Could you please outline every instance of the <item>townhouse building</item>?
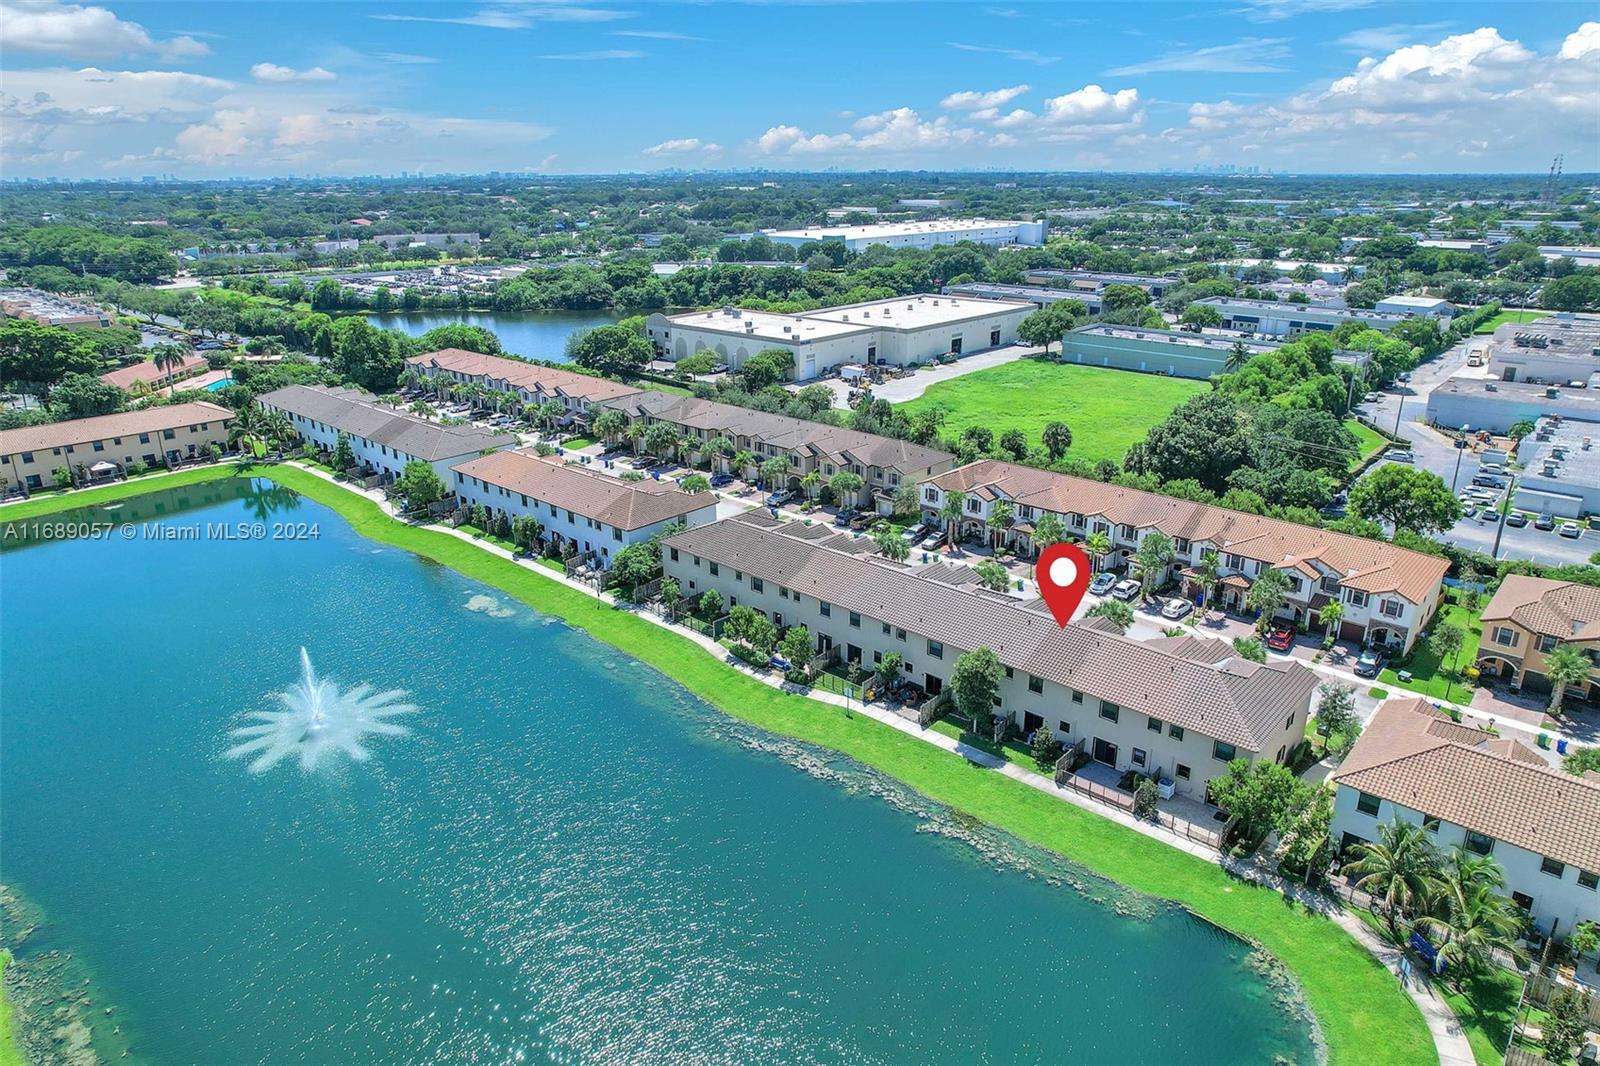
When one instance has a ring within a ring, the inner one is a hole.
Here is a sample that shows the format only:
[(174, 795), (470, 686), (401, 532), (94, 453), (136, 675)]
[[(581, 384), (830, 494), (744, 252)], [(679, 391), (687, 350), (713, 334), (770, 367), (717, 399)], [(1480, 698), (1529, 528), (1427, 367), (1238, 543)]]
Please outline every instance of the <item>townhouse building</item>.
[(376, 397), (356, 388), (292, 385), (259, 396), (256, 403), (264, 410), (283, 414), (301, 438), (330, 453), (336, 447), (340, 433), (346, 434), (358, 463), (376, 473), (386, 483), (397, 479), (411, 460), (426, 461), (447, 484), (452, 484), (451, 469), (458, 462), (484, 452), (514, 447), (520, 442), (514, 434), (493, 433), (473, 426), (444, 426), (379, 403)]
[(425, 382), (436, 385), (446, 382), (478, 385), (488, 390), (514, 393), (523, 406), (556, 402), (564, 406), (567, 422), (583, 418), (591, 405), (610, 399), (637, 394), (640, 389), (604, 378), (541, 365), (518, 359), (483, 354), (456, 348), (450, 348), (411, 357), (406, 362)]
[[(1178, 578), (1184, 595), (1202, 600), (1199, 566), (1209, 552), (1215, 552), (1220, 580), (1212, 599), (1225, 610), (1243, 612), (1246, 593), (1263, 572), (1277, 569), (1288, 579), (1289, 597), (1279, 616), (1309, 628), (1318, 625), (1321, 607), (1338, 600), (1344, 613), (1338, 629), (1341, 638), (1409, 650), (1438, 608), (1448, 561), (1383, 542), (995, 460), (983, 460), (925, 480), (918, 489), (924, 516), (937, 522), (949, 492), (963, 494), (958, 536), (998, 540), (1029, 556), (1036, 551), (1031, 537), (1037, 522), (1046, 512), (1058, 517), (1072, 540), (1104, 533), (1113, 548), (1102, 564), (1114, 570), (1126, 566), (1145, 538), (1158, 531), (1172, 540), (1176, 560), (1159, 581)], [(1003, 502), (1013, 514), (1004, 531), (991, 530), (988, 521)]]
[(728, 607), (747, 605), (771, 617), (778, 628), (806, 625), (818, 650), (872, 671), (891, 652), (901, 655), (901, 672), (934, 696), (943, 690), (961, 654), (987, 646), (1005, 667), (995, 712), (1010, 717), (1026, 735), (1047, 723), (1067, 744), (1079, 744), (1093, 760), (1117, 770), (1159, 775), (1178, 793), (1198, 799), (1232, 759), (1283, 761), (1302, 738), (1318, 676), (1295, 660), (1260, 665), (1240, 658), (1226, 642), (1192, 637), (1136, 642), (1095, 620), (1059, 627), (1040, 600), (1024, 601), (973, 587), (962, 566), (905, 567), (874, 554), (870, 539), (750, 513), (685, 531), (663, 541), (663, 568), (689, 598), (714, 588)]
[(593, 470), (519, 451), (499, 451), (456, 464), (448, 481), (458, 498), (468, 506), (481, 504), (494, 515), (532, 516), (542, 524), (544, 539), (561, 549), (569, 545), (598, 569), (608, 569), (617, 551), (649, 539), (676, 523), (698, 526), (715, 520), (717, 500), (712, 492), (684, 492), (672, 484), (654, 481), (628, 482)]
[[(1560, 645), (1569, 644), (1600, 664), (1600, 589), (1569, 582), (1508, 573), (1482, 614), (1482, 633), (1476, 663), (1481, 675), (1507, 680), (1514, 690), (1549, 691), (1551, 687), (1545, 668), (1546, 656)], [(1600, 665), (1595, 665), (1586, 681), (1567, 687), (1568, 699), (1593, 700), (1600, 692)]]
[(29, 491), (55, 486), (55, 471), (65, 466), (79, 481), (85, 476), (97, 477), (123, 473), (136, 462), (148, 468), (195, 458), (212, 445), (227, 448), (229, 427), (236, 416), (230, 409), (206, 402), (192, 402), (0, 431), (0, 466), (6, 492)]
[[(913, 484), (952, 468), (956, 458), (947, 452), (906, 441), (695, 398), (650, 391), (603, 402), (603, 406), (623, 412), (632, 424), (670, 424), (686, 440), (685, 458), (698, 462), (707, 443), (721, 438), (736, 452), (749, 452), (759, 463), (777, 456), (788, 460), (787, 488), (800, 488), (802, 478), (814, 471), (824, 478), (845, 470), (862, 477), (864, 488), (842, 503), (852, 507), (870, 507), (885, 515), (893, 512), (893, 496), (902, 484)], [(713, 462), (718, 471), (754, 476), (754, 468), (733, 472), (731, 455), (718, 455)], [(634, 447), (643, 448), (642, 436)]]
[(1575, 776), (1550, 766), (1537, 752), (1518, 741), (1498, 738), (1455, 721), (1420, 697), (1386, 701), (1366, 726), (1365, 731), (1332, 779), (1336, 790), (1331, 836), (1343, 853), (1358, 843), (1378, 840), (1380, 827), (1393, 821), (1422, 825), (1440, 851), (1460, 846), (1473, 854), (1491, 857), (1505, 873), (1504, 893), (1525, 910), (1540, 933), (1566, 935), (1580, 922), (1600, 919), (1600, 774)]

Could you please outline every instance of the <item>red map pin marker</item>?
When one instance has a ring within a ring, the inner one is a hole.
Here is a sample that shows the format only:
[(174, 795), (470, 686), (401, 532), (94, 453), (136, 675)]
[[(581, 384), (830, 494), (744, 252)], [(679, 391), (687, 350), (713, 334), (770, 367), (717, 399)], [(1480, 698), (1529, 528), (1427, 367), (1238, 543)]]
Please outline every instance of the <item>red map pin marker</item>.
[(1063, 542), (1049, 546), (1042, 552), (1035, 566), (1035, 579), (1043, 598), (1060, 626), (1066, 626), (1084, 597), (1091, 579), (1091, 563), (1084, 551), (1075, 545)]

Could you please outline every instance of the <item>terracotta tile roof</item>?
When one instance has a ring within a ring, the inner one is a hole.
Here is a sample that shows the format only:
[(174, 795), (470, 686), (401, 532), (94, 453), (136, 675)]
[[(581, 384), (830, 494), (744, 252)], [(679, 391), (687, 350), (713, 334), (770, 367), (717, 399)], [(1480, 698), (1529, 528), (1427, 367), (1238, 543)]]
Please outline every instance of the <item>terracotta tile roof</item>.
[(932, 479), (943, 490), (986, 490), (1017, 503), (1061, 514), (1076, 513), (1142, 529), (1155, 528), (1170, 537), (1214, 544), (1219, 551), (1237, 554), (1276, 568), (1290, 567), (1309, 573), (1305, 564), (1314, 562), (1340, 576), (1342, 586), (1374, 594), (1393, 592), (1420, 604), (1438, 587), (1449, 565), (1447, 560), (1382, 542), (1057, 473), (997, 460), (981, 460)]
[(129, 389), (135, 382), (142, 381), (152, 385), (168, 382), (169, 374), (174, 381), (206, 370), (209, 365), (205, 358), (193, 355), (182, 358), (180, 365), (170, 371), (156, 366), (153, 362), (146, 360), (99, 375), (101, 380), (124, 390)]
[(672, 484), (653, 481), (629, 482), (577, 466), (564, 464), (519, 451), (501, 451), (454, 465), (454, 472), (508, 489), (624, 530), (634, 530), (684, 516), (703, 508), (716, 506), (716, 496), (709, 492), (686, 493)]
[(259, 396), (258, 403), (311, 419), (353, 436), (387, 446), (412, 457), (432, 462), (517, 445), (518, 439), (514, 434), (494, 433), (470, 425), (454, 426), (439, 424), (378, 403), (376, 397), (358, 389), (321, 386), (290, 385)]
[(646, 417), (733, 438), (743, 436), (780, 449), (805, 453), (839, 464), (854, 462), (863, 466), (895, 470), (904, 474), (946, 468), (955, 458), (949, 453), (897, 439), (701, 399), (648, 391), (604, 404), (623, 411), (632, 418)]
[(436, 368), (472, 377), (484, 377), (514, 388), (551, 393), (559, 391), (576, 399), (592, 403), (638, 393), (640, 389), (600, 377), (545, 366), (518, 359), (483, 354), (456, 348), (450, 348), (411, 357), (406, 362), (421, 368)]
[(1420, 699), (1391, 700), (1380, 707), (1332, 781), (1588, 871), (1600, 873), (1600, 783), (1556, 770), (1525, 745), (1458, 725)]
[(215, 404), (198, 402), (154, 407), (43, 425), (0, 431), (0, 455), (87, 443), (99, 440), (216, 422), (230, 422), (235, 416), (230, 409)]
[(1600, 639), (1600, 588), (1573, 583), (1508, 573), (1481, 616), (1484, 622), (1510, 621), (1536, 634), (1555, 636), (1565, 641)]
[(789, 526), (776, 526), (741, 516), (690, 529), (665, 542), (679, 551), (712, 560), (962, 650), (989, 647), (1004, 664), (1179, 725), (1251, 752), (1260, 752), (1283, 731), (1288, 714), (1305, 712), (1317, 685), (1317, 675), (1297, 662), (1258, 664), (1231, 655), (1221, 660), (1204, 648), (1196, 659), (1092, 625), (1074, 623), (1062, 629), (1050, 616), (1015, 599), (924, 579), (912, 570), (829, 548)]

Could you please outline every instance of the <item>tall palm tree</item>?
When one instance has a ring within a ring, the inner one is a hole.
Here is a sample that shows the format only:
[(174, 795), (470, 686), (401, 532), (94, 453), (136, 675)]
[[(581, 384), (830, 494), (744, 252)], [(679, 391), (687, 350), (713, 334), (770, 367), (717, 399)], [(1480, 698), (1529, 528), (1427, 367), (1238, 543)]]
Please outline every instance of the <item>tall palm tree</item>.
[(1568, 686), (1584, 683), (1594, 666), (1588, 656), (1570, 644), (1561, 644), (1546, 655), (1544, 672), (1552, 685), (1549, 713), (1559, 716)]
[(960, 490), (952, 490), (944, 493), (944, 499), (939, 511), (940, 518), (944, 522), (948, 545), (953, 548), (955, 544), (957, 531), (966, 501), (966, 493)]
[(1209, 611), (1215, 591), (1221, 581), (1221, 562), (1219, 553), (1214, 550), (1207, 550), (1202, 556), (1195, 568), (1195, 581), (1200, 586), (1203, 598)]
[(1438, 861), (1430, 840), (1420, 825), (1395, 820), (1379, 827), (1379, 841), (1360, 845), (1360, 855), (1346, 870), (1359, 876), (1355, 887), (1369, 893), (1375, 902), (1382, 902), (1390, 933), (1398, 939), (1400, 914), (1413, 912), (1436, 889)]
[(818, 470), (811, 470), (800, 478), (800, 486), (808, 499), (815, 499), (822, 485), (822, 476)]
[(747, 477), (747, 470), (757, 465), (757, 458), (754, 453), (748, 450), (737, 450), (733, 456), (731, 462), (735, 475), (741, 478)]
[(888, 523), (880, 523), (872, 529), (870, 536), (881, 555), (896, 562), (903, 562), (909, 557), (911, 546)]
[(597, 435), (609, 446), (616, 438), (628, 429), (628, 419), (622, 412), (612, 409), (604, 409), (593, 415), (591, 419), (591, 429)]
[(1444, 914), (1423, 916), (1417, 923), (1428, 933), (1444, 941), (1438, 952), (1439, 958), (1450, 966), (1451, 984), (1459, 988), (1462, 974), (1479, 972), (1492, 965), (1498, 953), (1507, 953), (1520, 963), (1525, 962), (1525, 955), (1518, 945), (1527, 917), (1513, 902), (1487, 888), (1480, 887), (1472, 890)]
[(1032, 538), (1036, 550), (1042, 550), (1066, 539), (1067, 533), (1065, 525), (1059, 517), (1052, 512), (1044, 512), (1036, 522)]
[(986, 524), (992, 536), (995, 548), (999, 546), (1006, 531), (1011, 525), (1014, 519), (1014, 511), (1010, 504), (1004, 501), (997, 501), (992, 506)]
[(1344, 615), (1344, 609), (1341, 603), (1337, 601), (1332, 601), (1320, 608), (1319, 615), (1320, 622), (1325, 626), (1327, 638), (1332, 639)]
[(1086, 553), (1090, 556), (1094, 571), (1098, 573), (1101, 568), (1102, 560), (1111, 553), (1113, 547), (1109, 535), (1103, 531), (1096, 531), (1089, 534), (1085, 539), (1084, 546)]
[(1176, 558), (1175, 548), (1170, 538), (1158, 531), (1148, 533), (1135, 551), (1135, 560), (1144, 594), (1148, 595)]

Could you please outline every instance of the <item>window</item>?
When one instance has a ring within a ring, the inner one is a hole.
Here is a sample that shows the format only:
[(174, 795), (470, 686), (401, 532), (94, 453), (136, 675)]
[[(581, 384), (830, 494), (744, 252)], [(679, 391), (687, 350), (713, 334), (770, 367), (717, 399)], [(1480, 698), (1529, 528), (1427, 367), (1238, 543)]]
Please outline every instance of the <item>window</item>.
[(1480, 855), (1487, 856), (1492, 854), (1494, 847), (1494, 839), (1478, 832), (1467, 830), (1463, 844), (1468, 850)]
[(1493, 637), (1494, 643), (1509, 647), (1517, 647), (1521, 635), (1511, 627), (1499, 626), (1493, 630)]
[(1534, 902), (1531, 896), (1521, 892), (1513, 892), (1511, 895), (1513, 902), (1520, 908), (1526, 912), (1531, 912)]
[(1339, 586), (1338, 578), (1334, 576), (1325, 576), (1321, 578), (1320, 585), (1323, 592), (1330, 594), (1336, 594), (1338, 590)]
[(675, 562), (679, 560), (679, 551), (675, 548), (670, 548), (670, 559)]
[(93, 444), (93, 451), (98, 452), (102, 452), (106, 449), (103, 441), (95, 441)]
[(861, 628), (861, 615), (857, 612), (851, 611), (849, 614), (849, 625), (853, 628)]
[(897, 640), (904, 641), (908, 638), (905, 630), (901, 628), (895, 628), (895, 637)]
[(1071, 731), (1071, 726), (1070, 722), (1063, 720), (1058, 720), (1058, 734), (1062, 736), (1070, 735)]
[(1184, 728), (1176, 725), (1168, 725), (1168, 736), (1179, 741), (1183, 741), (1185, 734)]
[(1399, 618), (1403, 613), (1403, 605), (1400, 601), (1392, 599), (1385, 599), (1380, 602), (1380, 614), (1389, 618)]
[(1291, 713), (1286, 721), (1285, 728), (1286, 730), (1292, 728), (1294, 724), (1296, 715), (1295, 713)]
[(1541, 866), (1541, 872), (1559, 879), (1564, 876), (1565, 866), (1563, 862), (1547, 857), (1542, 857)]
[(1075, 690), (1071, 694), (1071, 702), (1081, 704), (1083, 701), (1083, 693)]
[(1432, 834), (1437, 834), (1439, 830), (1441, 822), (1438, 817), (1424, 815), (1422, 824), (1425, 831)]
[(886, 636), (890, 634), (891, 630), (891, 626), (886, 621), (881, 624), (882, 633)]
[(785, 586), (779, 586), (778, 590), (780, 598), (787, 599), (789, 598), (789, 592)]
[(831, 604), (825, 601), (819, 601), (819, 607), (821, 616), (826, 617), (831, 617)]
[(719, 564), (713, 561), (714, 562), (709, 562), (709, 571), (712, 576), (717, 576), (719, 573)]
[(943, 653), (943, 646), (941, 642), (930, 640), (927, 641), (927, 650), (930, 656), (936, 659), (942, 659)]
[(1133, 765), (1142, 767), (1146, 765), (1147, 758), (1147, 754), (1144, 749), (1136, 748), (1132, 748), (1132, 761)]
[(21, 461), (24, 463), (31, 463), (34, 461), (32, 452), (21, 452)]
[(1034, 675), (1030, 675), (1028, 681), (1028, 688), (1030, 692), (1037, 694), (1042, 694), (1043, 688), (1043, 679)]
[(1176, 774), (1179, 779), (1188, 780), (1192, 777), (1190, 767), (1184, 764), (1177, 764), (1176, 769)]
[(1213, 750), (1213, 758), (1225, 762), (1233, 761), (1237, 753), (1234, 745), (1218, 741), (1214, 741)]
[(1148, 717), (1146, 725), (1147, 730), (1160, 734), (1163, 724), (1162, 720), (1152, 717)]
[(764, 583), (762, 579), (753, 575), (751, 577), (751, 587), (754, 592), (764, 592)]
[(1243, 558), (1237, 554), (1229, 553), (1225, 557), (1224, 561), (1226, 568), (1234, 570), (1243, 570)]
[(1368, 594), (1363, 591), (1351, 589), (1346, 589), (1345, 594), (1347, 601), (1353, 606), (1358, 607), (1365, 607), (1368, 600)]
[(1577, 881), (1578, 885), (1586, 890), (1595, 891), (1600, 883), (1600, 874), (1590, 871), (1580, 870), (1578, 874)]
[(1012, 666), (1004, 666), (1003, 668), (1005, 679), (1011, 679), (1014, 677), (1014, 672)]
[(1099, 712), (1099, 716), (1104, 719), (1114, 722), (1118, 722), (1120, 711), (1119, 705), (1102, 701)]

